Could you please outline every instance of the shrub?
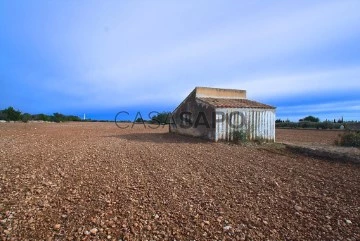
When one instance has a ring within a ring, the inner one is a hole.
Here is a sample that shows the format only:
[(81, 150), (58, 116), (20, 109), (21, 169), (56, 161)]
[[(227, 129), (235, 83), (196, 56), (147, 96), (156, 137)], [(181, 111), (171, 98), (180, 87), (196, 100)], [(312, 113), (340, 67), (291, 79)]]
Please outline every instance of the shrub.
[(237, 130), (239, 131), (234, 131), (233, 136), (233, 142), (236, 143), (243, 143), (247, 141), (247, 137), (245, 132), (242, 130)]
[(334, 127), (334, 123), (330, 122), (323, 122), (321, 123), (317, 123), (317, 124), (316, 128), (319, 129), (333, 129)]
[(356, 147), (360, 147), (360, 131), (356, 131), (358, 132), (347, 132), (340, 136), (340, 140), (339, 140), (334, 143), (343, 146)]
[(304, 121), (299, 123), (299, 127), (304, 128), (312, 128), (316, 125), (315, 124), (311, 122)]
[(31, 115), (29, 113), (25, 113), (21, 115), (21, 118), (22, 122), (27, 123), (30, 119), (31, 121)]
[(279, 123), (276, 123), (276, 127), (279, 128), (296, 128), (298, 127), (298, 123), (294, 122), (283, 122)]

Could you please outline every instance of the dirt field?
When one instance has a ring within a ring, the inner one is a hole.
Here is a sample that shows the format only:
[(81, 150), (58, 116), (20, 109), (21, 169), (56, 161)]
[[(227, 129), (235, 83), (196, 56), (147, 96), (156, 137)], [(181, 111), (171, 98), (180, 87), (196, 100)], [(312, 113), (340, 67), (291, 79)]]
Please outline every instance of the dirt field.
[(297, 129), (276, 129), (276, 141), (280, 142), (303, 143), (310, 143), (324, 145), (334, 145), (335, 140), (339, 139), (339, 135), (340, 135), (345, 132), (344, 131), (336, 130), (317, 130)]
[[(0, 123), (0, 240), (199, 240), (360, 240), (360, 165), (321, 160), (289, 153), (277, 145), (243, 146), (221, 143), (213, 143), (167, 133), (167, 129), (145, 129), (140, 125), (133, 129), (122, 130), (110, 123), (27, 123)], [(278, 134), (277, 139), (299, 138), (299, 134), (290, 134), (282, 131)], [(319, 135), (319, 140), (328, 139)]]

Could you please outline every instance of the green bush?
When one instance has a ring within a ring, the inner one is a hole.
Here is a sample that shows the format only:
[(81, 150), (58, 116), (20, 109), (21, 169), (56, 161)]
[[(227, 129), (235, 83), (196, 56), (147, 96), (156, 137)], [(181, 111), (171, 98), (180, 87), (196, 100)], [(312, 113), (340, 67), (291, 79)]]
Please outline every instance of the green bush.
[(316, 123), (315, 122), (311, 122), (304, 121), (300, 122), (299, 123), (299, 127), (304, 128), (315, 128)]
[(16, 110), (12, 107), (8, 107), (8, 108), (1, 111), (2, 113), (2, 118), (3, 118), (7, 121), (16, 121), (21, 120), (21, 112)]
[(283, 122), (279, 123), (276, 123), (276, 127), (279, 128), (296, 128), (298, 127), (298, 123), (294, 122)]
[(241, 130), (237, 130), (239, 131), (234, 131), (233, 136), (233, 142), (236, 143), (243, 143), (247, 141), (247, 137), (245, 132)]
[(30, 119), (31, 121), (31, 114), (27, 113), (25, 113), (21, 115), (21, 118), (22, 122), (27, 123)]
[(316, 126), (317, 129), (339, 129), (341, 125), (341, 124), (330, 122), (320, 122), (322, 123), (317, 123)]
[(360, 131), (355, 131), (357, 132), (347, 132), (340, 136), (340, 140), (334, 143), (342, 146), (355, 147), (360, 147)]

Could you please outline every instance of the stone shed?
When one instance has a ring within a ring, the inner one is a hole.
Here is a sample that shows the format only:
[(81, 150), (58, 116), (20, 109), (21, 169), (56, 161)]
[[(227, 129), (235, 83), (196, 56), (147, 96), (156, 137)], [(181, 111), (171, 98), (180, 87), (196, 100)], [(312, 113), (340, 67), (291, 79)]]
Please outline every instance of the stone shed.
[(247, 99), (245, 90), (227, 89), (200, 87), (196, 87), (180, 104), (172, 113), (172, 122), (170, 125), (170, 132), (204, 138), (216, 141), (222, 140), (227, 141), (231, 141), (234, 137), (234, 133), (240, 133), (246, 136), (247, 140), (261, 140), (271, 142), (275, 142), (275, 107)]

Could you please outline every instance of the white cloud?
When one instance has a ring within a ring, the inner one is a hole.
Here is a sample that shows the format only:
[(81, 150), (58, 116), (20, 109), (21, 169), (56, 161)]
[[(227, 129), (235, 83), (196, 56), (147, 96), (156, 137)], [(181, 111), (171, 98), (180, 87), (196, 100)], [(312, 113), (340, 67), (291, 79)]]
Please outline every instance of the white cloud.
[(326, 103), (314, 104), (302, 105), (298, 105), (283, 107), (279, 107), (278, 110), (280, 112), (284, 115), (289, 114), (295, 114), (307, 112), (309, 113), (328, 112), (330, 113), (335, 112), (349, 112), (360, 111), (360, 101), (356, 100), (357, 101), (341, 101)]
[[(359, 80), (360, 72), (358, 67), (344, 66), (340, 62), (317, 71), (310, 71), (300, 66), (293, 66), (293, 73), (281, 74), (282, 66), (278, 66), (280, 74), (269, 73), (263, 70), (263, 65), (274, 60), (299, 55), (305, 51), (311, 51), (328, 44), (349, 39), (360, 32), (359, 1), (329, 1), (314, 3), (301, 3), (246, 4), (237, 12), (225, 4), (212, 5), (205, 2), (164, 2), (126, 3), (85, 4), (78, 7), (79, 3), (73, 3), (59, 11), (59, 16), (50, 19), (45, 25), (44, 38), (52, 56), (60, 61), (65, 72), (64, 77), (44, 84), (49, 90), (65, 94), (78, 100), (77, 105), (82, 106), (112, 107), (118, 105), (154, 104), (163, 102), (177, 104), (194, 86), (203, 85), (247, 89), (250, 97), (268, 97), (320, 91), (330, 91), (352, 89), (360, 89)], [(241, 64), (251, 64), (257, 72), (241, 68)], [(206, 3), (211, 10), (203, 10)], [(218, 19), (211, 18), (216, 12)], [(229, 74), (228, 66), (232, 66)], [(213, 77), (223, 75), (223, 78)], [(285, 67), (292, 64), (288, 62)]]
[[(346, 4), (345, 2), (337, 2), (318, 5), (293, 12), (283, 13), (279, 16), (272, 14), (264, 14), (259, 21), (251, 18), (246, 22), (241, 18), (235, 22), (227, 23), (214, 29), (210, 32), (202, 33), (195, 33), (191, 36), (187, 37), (187, 41), (173, 41), (173, 43), (166, 43), (166, 48), (155, 44), (156, 49), (151, 49), (151, 45), (146, 47), (143, 52), (137, 52), (137, 47), (147, 43), (147, 38), (140, 42), (135, 39), (136, 45), (129, 44), (130, 50), (124, 48), (121, 38), (123, 29), (119, 28), (114, 34), (100, 33), (88, 47), (86, 43), (80, 51), (82, 58), (78, 60), (85, 65), (89, 59), (93, 68), (84, 72), (84, 81), (91, 81), (95, 83), (101, 83), (107, 81), (115, 85), (121, 81), (121, 85), (131, 84), (134, 79), (146, 82), (149, 75), (160, 75), (166, 70), (170, 69), (175, 72), (191, 69), (198, 64), (206, 64), (217, 59), (221, 61), (242, 63), (255, 62), (259, 59), (273, 58), (303, 51), (307, 48), (314, 48), (325, 43), (341, 39), (360, 31), (359, 25), (360, 17), (357, 10), (360, 6), (359, 3)], [(140, 27), (139, 31), (146, 31), (148, 26), (139, 26), (135, 24), (132, 28)], [(149, 36), (149, 41), (153, 42), (154, 36)], [(156, 40), (163, 43), (161, 37)], [(107, 45), (102, 45), (108, 41), (112, 41)], [(119, 44), (112, 40), (117, 40)], [(121, 55), (126, 55), (123, 59)]]
[(285, 76), (268, 76), (257, 79), (243, 81), (237, 80), (230, 81), (222, 86), (228, 88), (246, 89), (249, 98), (260, 99), (282, 96), (288, 96), (288, 97), (299, 94), (307, 95), (318, 92), (321, 93), (327, 92), (328, 93), (334, 93), (335, 96), (337, 91), (356, 90), (360, 90), (360, 66), (352, 67), (338, 69), (334, 69), (322, 70), (306, 73), (303, 72)]
[(277, 114), (279, 118), (284, 119), (289, 119), (293, 121), (296, 121), (309, 115), (313, 115), (319, 117), (321, 121), (330, 120), (344, 118), (344, 120), (355, 120), (359, 119), (360, 107), (360, 100), (354, 101), (342, 101), (330, 102), (314, 104), (300, 105), (296, 105), (281, 107), (277, 108)]

